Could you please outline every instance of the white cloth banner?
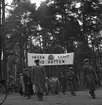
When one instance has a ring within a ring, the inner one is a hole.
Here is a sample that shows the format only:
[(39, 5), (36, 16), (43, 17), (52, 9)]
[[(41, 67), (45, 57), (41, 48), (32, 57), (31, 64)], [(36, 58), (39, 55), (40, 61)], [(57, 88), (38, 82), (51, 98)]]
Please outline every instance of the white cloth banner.
[(74, 61), (74, 53), (70, 53), (60, 54), (42, 54), (32, 53), (28, 53), (28, 66), (35, 66), (35, 62), (33, 62), (37, 59), (41, 60), (40, 61), (40, 65), (46, 66), (49, 65), (47, 66), (54, 65), (72, 65)]

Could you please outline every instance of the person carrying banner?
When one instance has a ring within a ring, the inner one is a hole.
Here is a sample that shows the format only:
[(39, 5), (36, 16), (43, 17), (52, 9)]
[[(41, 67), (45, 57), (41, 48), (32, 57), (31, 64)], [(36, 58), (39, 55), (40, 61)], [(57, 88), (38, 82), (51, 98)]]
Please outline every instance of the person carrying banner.
[(95, 70), (89, 63), (89, 59), (85, 59), (84, 62), (83, 70), (84, 84), (86, 84), (86, 85), (89, 90), (89, 94), (91, 94), (92, 98), (95, 99), (96, 98), (95, 95), (95, 91), (94, 93), (95, 89), (95, 80), (99, 81), (98, 80), (98, 78), (96, 74)]
[(32, 84), (35, 84), (36, 89), (35, 90), (39, 101), (42, 101), (43, 97), (43, 94), (46, 87), (45, 88), (46, 79), (46, 75), (44, 67), (39, 65), (39, 60), (38, 59), (36, 60), (35, 61), (36, 66), (33, 68), (33, 77), (34, 83)]
[(75, 80), (75, 73), (73, 71), (73, 67), (70, 67), (69, 70), (66, 75), (67, 80), (69, 84), (71, 91), (71, 93), (74, 97), (76, 93), (75, 92), (76, 87)]

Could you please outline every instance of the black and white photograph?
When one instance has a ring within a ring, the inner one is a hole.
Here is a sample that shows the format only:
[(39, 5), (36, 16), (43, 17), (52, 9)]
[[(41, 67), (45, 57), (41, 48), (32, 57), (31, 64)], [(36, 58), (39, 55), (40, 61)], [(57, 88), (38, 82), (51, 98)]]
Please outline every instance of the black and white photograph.
[(0, 105), (102, 105), (102, 0), (0, 0), (0, 60), (1, 58), (0, 67)]

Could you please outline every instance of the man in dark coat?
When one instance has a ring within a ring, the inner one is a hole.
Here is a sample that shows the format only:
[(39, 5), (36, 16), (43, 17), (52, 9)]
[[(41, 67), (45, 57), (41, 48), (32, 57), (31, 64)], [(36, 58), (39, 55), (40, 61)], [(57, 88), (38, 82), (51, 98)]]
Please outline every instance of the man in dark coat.
[(36, 65), (33, 69), (33, 77), (31, 78), (33, 78), (36, 89), (35, 90), (37, 94), (38, 99), (40, 102), (43, 98), (43, 94), (45, 89), (46, 75), (44, 67), (39, 65), (39, 60), (37, 60), (39, 59), (35, 60)]
[(25, 86), (25, 95), (29, 97), (27, 98), (30, 99), (32, 94), (33, 94), (32, 86), (31, 79), (30, 75), (27, 69), (25, 69), (24, 77), (23, 78)]
[(69, 84), (71, 91), (71, 93), (74, 97), (76, 93), (75, 92), (76, 86), (75, 81), (75, 77), (76, 77), (74, 72), (73, 71), (73, 67), (70, 67), (69, 70), (66, 75), (67, 80)]
[(61, 89), (61, 90), (65, 96), (66, 87), (67, 83), (67, 79), (66, 78), (61, 71), (61, 76), (59, 77), (59, 81)]
[(88, 90), (89, 88), (89, 93), (90, 93), (93, 99), (95, 99), (95, 91), (94, 93), (95, 89), (95, 78), (98, 82), (98, 78), (96, 74), (95, 70), (89, 63), (89, 59), (85, 59), (84, 62), (85, 63), (83, 67), (83, 70), (84, 82), (87, 86)]

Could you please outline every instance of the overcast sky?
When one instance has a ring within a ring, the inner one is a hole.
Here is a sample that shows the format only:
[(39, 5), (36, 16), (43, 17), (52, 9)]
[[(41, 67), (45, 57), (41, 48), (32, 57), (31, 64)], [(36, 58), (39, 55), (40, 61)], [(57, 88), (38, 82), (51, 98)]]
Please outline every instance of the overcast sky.
[[(46, 1), (44, 0), (30, 0), (32, 4), (33, 3), (36, 3), (38, 7), (40, 5), (41, 1)], [(4, 0), (7, 1), (5, 2), (10, 4), (13, 0)]]

